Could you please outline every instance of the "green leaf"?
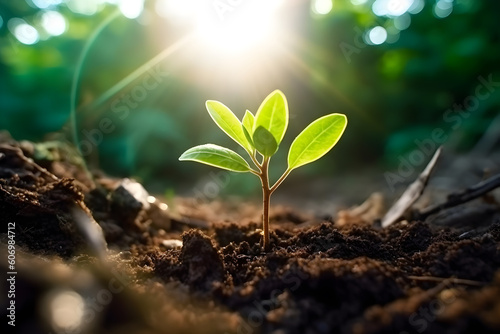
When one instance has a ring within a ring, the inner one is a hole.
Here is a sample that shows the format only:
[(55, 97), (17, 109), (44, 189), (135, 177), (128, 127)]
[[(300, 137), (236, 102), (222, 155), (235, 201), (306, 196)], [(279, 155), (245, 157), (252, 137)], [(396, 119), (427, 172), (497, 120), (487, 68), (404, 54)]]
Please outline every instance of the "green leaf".
[(223, 104), (217, 101), (210, 100), (206, 102), (206, 107), (211, 117), (218, 126), (230, 137), (240, 145), (248, 151), (252, 151), (253, 149), (244, 134), (241, 123), (231, 110)]
[(254, 115), (248, 110), (246, 110), (245, 114), (242, 120), (242, 126), (244, 134), (248, 142), (253, 146), (252, 132), (254, 121)]
[(236, 172), (250, 172), (251, 169), (246, 160), (235, 152), (227, 148), (212, 144), (207, 144), (203, 145), (199, 145), (189, 149), (180, 156), (179, 161), (194, 161), (216, 167)]
[(333, 148), (343, 134), (347, 124), (347, 119), (345, 115), (341, 114), (329, 114), (316, 120), (306, 127), (295, 139), (291, 145), (288, 156), (288, 169), (290, 170), (312, 162), (320, 158)]
[(288, 104), (285, 96), (280, 90), (276, 90), (267, 96), (260, 106), (255, 117), (253, 128), (254, 133), (257, 128), (261, 126), (272, 134), (278, 146), (281, 142), (287, 129), (288, 123)]
[(261, 126), (259, 126), (255, 131), (253, 135), (253, 142), (258, 152), (260, 152), (263, 156), (267, 157), (271, 157), (278, 149), (278, 145), (274, 137), (268, 130)]

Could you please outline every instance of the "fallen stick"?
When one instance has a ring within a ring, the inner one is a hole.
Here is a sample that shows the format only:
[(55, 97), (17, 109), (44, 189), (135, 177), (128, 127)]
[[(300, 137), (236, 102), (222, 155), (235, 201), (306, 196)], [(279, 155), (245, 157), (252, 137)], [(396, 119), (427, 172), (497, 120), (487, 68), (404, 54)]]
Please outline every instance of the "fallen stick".
[(449, 194), (446, 202), (428, 207), (420, 211), (416, 211), (414, 214), (414, 218), (418, 220), (424, 220), (431, 215), (436, 213), (442, 210), (456, 206), (465, 203), (482, 196), (491, 191), (499, 187), (500, 187), (500, 173), (490, 178), (464, 190), (460, 192)]
[(409, 185), (405, 191), (395, 204), (390, 208), (381, 221), (381, 226), (385, 228), (398, 221), (421, 196), (426, 186), (432, 172), (442, 151), (442, 147), (439, 147), (434, 154), (432, 158), (424, 170), (413, 183)]

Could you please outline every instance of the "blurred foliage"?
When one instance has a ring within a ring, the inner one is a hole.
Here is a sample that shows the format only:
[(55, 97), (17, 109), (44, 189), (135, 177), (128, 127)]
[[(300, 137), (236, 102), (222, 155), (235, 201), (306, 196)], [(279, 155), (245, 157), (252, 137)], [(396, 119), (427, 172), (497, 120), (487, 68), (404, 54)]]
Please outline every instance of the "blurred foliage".
[[(194, 164), (179, 164), (176, 159), (184, 150), (200, 142), (210, 142), (225, 145), (230, 141), (213, 126), (204, 106), (206, 99), (223, 100), (240, 118), (247, 108), (256, 112), (258, 102), (274, 89), (281, 89), (288, 97), (293, 124), (282, 144), (287, 147), (303, 126), (319, 116), (333, 112), (346, 113), (350, 121), (343, 139), (333, 151), (319, 163), (304, 169), (303, 174), (329, 176), (342, 171), (361, 169), (369, 165), (381, 168), (394, 168), (401, 157), (418, 148), (415, 141), (430, 138), (433, 129), (442, 128), (452, 149), (467, 150), (473, 147), (498, 112), (500, 104), (500, 90), (495, 85), (487, 98), (479, 99), (475, 88), (490, 77), (496, 83), (500, 81), (500, 30), (498, 26), (500, 3), (496, 1), (453, 0), (425, 1), (423, 9), (415, 14), (377, 16), (374, 3), (385, 1), (336, 0), (328, 14), (313, 13), (310, 1), (285, 2), (280, 16), (287, 16), (283, 39), (275, 42), (278, 51), (250, 50), (246, 54), (211, 58), (211, 48), (183, 47), (112, 93), (107, 92), (164, 50), (174, 47), (176, 42), (189, 33), (189, 29), (158, 15), (155, 10), (157, 0), (146, 1), (143, 14), (134, 20), (119, 15), (93, 37), (99, 24), (112, 15), (120, 1), (75, 0), (61, 1), (28, 1), (0, 2), (0, 128), (9, 130), (15, 139), (43, 140), (52, 132), (64, 133), (69, 142), (74, 137), (70, 120), (72, 86), (75, 74), (79, 69), (77, 104), (77, 133), (80, 141), (95, 142), (83, 148), (88, 165), (101, 168), (113, 175), (136, 177), (158, 193), (185, 184), (193, 186), (204, 182), (207, 169)], [(62, 14), (68, 27), (60, 36), (50, 36), (42, 26), (41, 15), (49, 9)], [(15, 20), (20, 18), (38, 30), (40, 38), (30, 46), (16, 37)], [(388, 38), (379, 45), (372, 45), (369, 32), (375, 26), (384, 27)], [(230, 185), (240, 191), (257, 191), (246, 178), (233, 178)], [(478, 105), (465, 115), (453, 110), (454, 105), (472, 101), (470, 97), (477, 97)], [(77, 64), (87, 43), (90, 48), (80, 69)], [(451, 7), (451, 13), (437, 12), (443, 4)], [(284, 161), (287, 149), (282, 149), (275, 160)]]

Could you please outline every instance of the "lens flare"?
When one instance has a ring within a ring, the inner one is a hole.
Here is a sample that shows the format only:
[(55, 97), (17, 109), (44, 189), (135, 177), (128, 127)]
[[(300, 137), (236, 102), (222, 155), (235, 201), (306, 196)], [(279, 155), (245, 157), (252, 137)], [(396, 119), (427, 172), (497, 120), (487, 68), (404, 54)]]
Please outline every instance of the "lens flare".
[(258, 45), (272, 42), (276, 35), (275, 15), (282, 1), (270, 0), (255, 0), (250, 2), (220, 1), (215, 1), (199, 13), (197, 21), (197, 33), (200, 40), (213, 48), (218, 48), (225, 52), (239, 52), (247, 50)]
[(144, 7), (144, 0), (128, 0), (124, 1), (119, 2), (119, 8), (123, 15), (128, 18), (130, 19), (134, 19), (140, 16), (143, 11)]

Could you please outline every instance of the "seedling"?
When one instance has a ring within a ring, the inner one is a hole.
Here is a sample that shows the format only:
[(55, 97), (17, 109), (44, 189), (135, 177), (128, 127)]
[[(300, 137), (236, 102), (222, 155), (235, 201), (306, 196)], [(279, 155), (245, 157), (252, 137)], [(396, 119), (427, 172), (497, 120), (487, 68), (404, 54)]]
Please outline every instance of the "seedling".
[(246, 160), (235, 152), (227, 148), (212, 144), (200, 145), (189, 149), (180, 156), (179, 161), (194, 161), (234, 172), (248, 172), (258, 176), (262, 184), (263, 198), (263, 246), (265, 250), (269, 250), (269, 214), (270, 198), (272, 194), (286, 178), (292, 170), (317, 160), (329, 152), (342, 136), (347, 124), (346, 115), (334, 113), (319, 118), (306, 127), (292, 142), (288, 155), (288, 167), (278, 180), (270, 187), (268, 170), (270, 159), (277, 151), (287, 129), (289, 117), (288, 103), (284, 94), (280, 91), (276, 90), (266, 97), (260, 106), (255, 116), (247, 109), (241, 122), (228, 107), (217, 101), (210, 100), (206, 102), (206, 107), (214, 122), (232, 139), (245, 149), (256, 168), (252, 168)]

